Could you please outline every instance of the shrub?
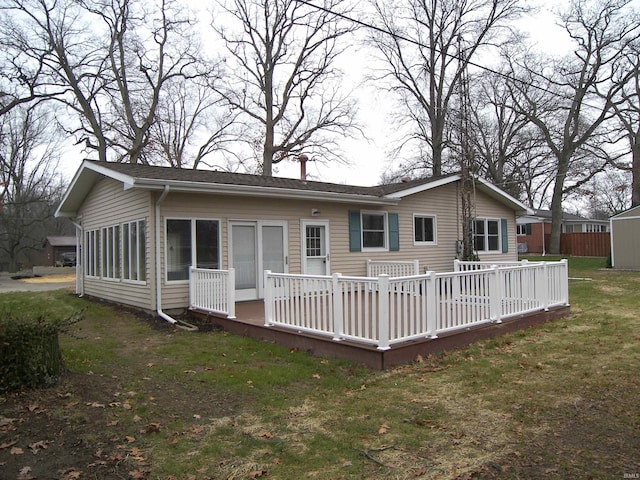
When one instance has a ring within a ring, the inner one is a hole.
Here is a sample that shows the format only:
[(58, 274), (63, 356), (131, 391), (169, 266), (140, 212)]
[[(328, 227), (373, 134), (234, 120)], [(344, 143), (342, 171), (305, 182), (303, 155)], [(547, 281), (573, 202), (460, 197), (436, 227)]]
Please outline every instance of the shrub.
[(47, 322), (42, 316), (36, 320), (17, 319), (10, 317), (0, 320), (0, 393), (19, 389), (23, 387), (31, 388), (52, 386), (58, 381), (64, 370), (63, 362), (58, 339), (59, 332), (63, 331), (70, 325), (79, 321), (80, 315), (75, 315), (64, 320), (56, 322)]

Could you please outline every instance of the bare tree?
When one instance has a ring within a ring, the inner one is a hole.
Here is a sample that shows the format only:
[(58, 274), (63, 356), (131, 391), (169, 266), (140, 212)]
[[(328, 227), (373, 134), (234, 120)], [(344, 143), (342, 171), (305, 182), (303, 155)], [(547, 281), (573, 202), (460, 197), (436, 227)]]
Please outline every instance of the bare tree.
[(39, 91), (53, 96), (69, 110), (58, 114), (58, 121), (89, 150), (95, 152), (100, 160), (114, 159), (120, 161), (151, 163), (159, 161), (146, 155), (151, 133), (165, 85), (176, 79), (187, 79), (209, 74), (199, 56), (199, 45), (194, 36), (193, 22), (184, 6), (175, 0), (144, 2), (140, 0), (5, 0), (3, 12), (11, 27), (4, 29), (4, 37), (12, 41), (14, 54), (28, 57), (33, 65), (42, 60), (42, 74), (48, 80), (39, 86)]
[(168, 83), (160, 100), (152, 128), (149, 148), (158, 150), (154, 156), (168, 160), (170, 166), (178, 168), (197, 168), (201, 165), (214, 166), (209, 159), (215, 153), (222, 153), (224, 158), (235, 155), (231, 145), (239, 133), (234, 130), (238, 113), (223, 106), (220, 98), (207, 86), (195, 81), (182, 80)]
[(475, 154), (474, 172), (489, 180), (516, 198), (520, 198), (532, 207), (535, 205), (540, 179), (549, 177), (549, 159), (548, 150), (544, 148), (544, 142), (537, 129), (526, 116), (514, 109), (505, 76), (491, 71), (477, 76), (472, 85), (471, 95), (470, 122), (472, 129), (470, 138)]
[(385, 66), (372, 79), (388, 88), (399, 99), (401, 112), (399, 120), (410, 132), (404, 140), (404, 145), (417, 144), (420, 154), (418, 160), (419, 168), (430, 169), (434, 175), (440, 175), (445, 167), (445, 155), (448, 145), (447, 127), (450, 120), (450, 106), (458, 92), (463, 75), (481, 51), (503, 40), (511, 33), (510, 22), (528, 10), (518, 0), (474, 0), (462, 2), (443, 0), (403, 0), (398, 2), (376, 2), (375, 6), (381, 23), (380, 29), (371, 37), (371, 42), (379, 53)]
[(239, 110), (248, 125), (252, 125), (257, 134), (248, 138), (249, 142), (260, 146), (262, 175), (272, 176), (273, 165), (290, 156), (297, 156), (304, 150), (307, 154), (336, 159), (335, 137), (347, 135), (357, 128), (354, 122), (355, 108), (354, 102), (340, 92), (341, 73), (336, 67), (336, 59), (347, 47), (343, 38), (355, 30), (354, 24), (343, 21), (339, 14), (346, 12), (340, 0), (324, 0), (315, 7), (298, 0), (228, 0), (220, 3), (222, 14), (215, 17), (212, 26), (224, 43), (228, 52), (226, 84), (213, 86), (223, 97), (230, 107)]
[[(561, 21), (573, 42), (575, 51), (569, 56), (544, 62), (521, 62), (525, 75), (511, 85), (516, 93), (513, 98), (518, 109), (538, 127), (556, 160), (553, 190), (551, 198), (552, 226), (550, 253), (559, 253), (563, 198), (567, 193), (588, 181), (595, 173), (603, 171), (612, 158), (605, 144), (611, 140), (610, 124), (622, 87), (637, 74), (631, 69), (623, 69), (621, 61), (630, 44), (640, 37), (640, 23), (636, 15), (627, 8), (629, 0), (604, 0), (590, 3), (583, 1), (573, 1), (568, 12), (561, 15)], [(534, 96), (532, 89), (522, 87), (534, 84), (540, 88)]]
[(52, 137), (50, 116), (41, 108), (30, 107), (26, 108), (15, 108), (0, 117), (0, 214), (0, 254), (7, 259), (10, 271), (16, 271), (19, 259), (41, 248), (46, 235), (45, 229), (53, 217), (55, 203), (62, 189), (62, 183), (55, 173), (58, 160), (58, 146)]
[(626, 57), (629, 68), (636, 73), (627, 84), (623, 85), (621, 92), (622, 102), (614, 104), (617, 118), (623, 128), (624, 133), (628, 142), (631, 153), (631, 164), (628, 168), (631, 172), (631, 185), (630, 194), (632, 207), (640, 205), (640, 73), (640, 45), (636, 45)]

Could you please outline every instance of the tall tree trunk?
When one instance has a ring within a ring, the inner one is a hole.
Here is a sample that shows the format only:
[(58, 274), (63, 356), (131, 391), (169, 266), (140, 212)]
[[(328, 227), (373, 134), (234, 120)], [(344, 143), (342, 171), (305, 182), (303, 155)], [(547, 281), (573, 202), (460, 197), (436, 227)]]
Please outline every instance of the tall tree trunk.
[(556, 178), (552, 196), (551, 208), (552, 216), (552, 224), (549, 249), (549, 253), (555, 255), (560, 254), (560, 245), (562, 218), (563, 211), (562, 207), (564, 184), (568, 168), (568, 159), (558, 159), (558, 171)]
[(640, 129), (635, 136), (634, 140), (635, 140), (631, 147), (632, 151), (632, 182), (631, 197), (632, 207), (640, 205)]

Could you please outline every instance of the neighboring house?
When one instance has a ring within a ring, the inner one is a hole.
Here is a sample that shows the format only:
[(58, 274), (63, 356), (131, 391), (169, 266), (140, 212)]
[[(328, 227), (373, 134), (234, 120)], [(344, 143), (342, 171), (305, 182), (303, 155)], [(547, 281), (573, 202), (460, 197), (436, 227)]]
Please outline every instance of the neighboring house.
[(640, 206), (636, 206), (610, 218), (611, 238), (611, 264), (613, 268), (626, 269), (636, 269), (640, 270), (640, 249), (638, 245), (638, 239), (640, 235)]
[[(548, 250), (549, 238), (551, 233), (552, 215), (550, 210), (535, 210), (534, 215), (526, 215), (517, 219), (517, 237), (518, 249), (520, 253), (546, 254)], [(563, 213), (561, 228), (561, 234), (572, 233), (603, 233), (609, 231), (609, 220), (603, 220), (589, 219), (578, 215), (567, 213)]]
[[(159, 312), (187, 307), (189, 303), (189, 265), (217, 269), (235, 268), (236, 299), (243, 300), (263, 298), (263, 271), (325, 275), (337, 272), (347, 275), (365, 275), (366, 259), (419, 260), (420, 270), (451, 271), (461, 237), (460, 175), (451, 175), (374, 187), (352, 186), (283, 178), (219, 172), (91, 161), (85, 160), (76, 173), (55, 215), (72, 218), (80, 230), (83, 255), (78, 259), (79, 293)], [(484, 180), (477, 180), (475, 191), (475, 245), (482, 260), (517, 260), (516, 237), (516, 215), (531, 213), (523, 204)]]
[(72, 256), (75, 260), (76, 247), (76, 236), (48, 236), (44, 243), (43, 258), (44, 266), (74, 266), (76, 260), (71, 261)]

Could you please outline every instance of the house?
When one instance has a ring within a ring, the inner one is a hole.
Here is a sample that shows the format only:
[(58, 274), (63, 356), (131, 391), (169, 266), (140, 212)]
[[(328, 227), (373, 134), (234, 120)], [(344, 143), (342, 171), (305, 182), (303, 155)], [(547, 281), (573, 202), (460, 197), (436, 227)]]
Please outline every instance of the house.
[[(552, 211), (538, 209), (531, 215), (525, 215), (517, 219), (517, 237), (518, 249), (520, 253), (539, 254), (546, 254), (548, 249), (549, 239), (551, 233), (552, 215)], [(584, 233), (604, 233), (609, 231), (609, 222), (605, 220), (590, 219), (577, 215), (564, 212), (562, 217), (561, 230), (561, 234)], [(566, 254), (572, 254), (572, 251), (562, 251), (561, 247), (561, 253)]]
[[(85, 160), (77, 171), (56, 213), (57, 217), (70, 217), (80, 231), (82, 255), (78, 259), (78, 293), (158, 312), (181, 310), (189, 305), (189, 266), (213, 269), (235, 269), (235, 297), (238, 301), (264, 298), (264, 271), (326, 275), (337, 272), (347, 275), (365, 275), (367, 259), (418, 260), (419, 270), (452, 271), (461, 238), (460, 176), (456, 174), (373, 187), (354, 186), (293, 179)], [(516, 236), (516, 216), (531, 213), (523, 204), (484, 180), (476, 179), (474, 241), (480, 260), (517, 261)]]
[(76, 242), (76, 236), (48, 236), (45, 241), (43, 247), (43, 258), (44, 266), (75, 266)]
[(637, 240), (640, 233), (640, 206), (636, 206), (625, 211), (610, 218), (611, 240), (611, 264), (613, 268), (622, 269), (636, 269), (640, 270), (640, 248), (638, 248)]

